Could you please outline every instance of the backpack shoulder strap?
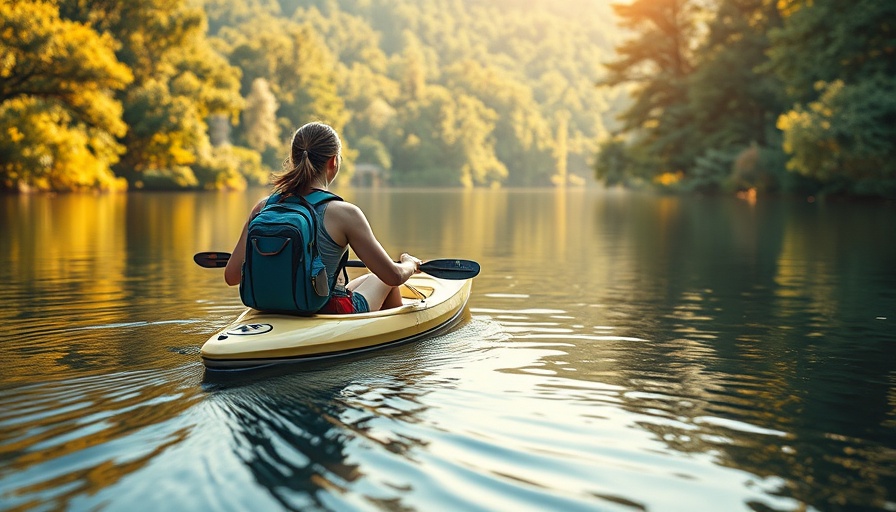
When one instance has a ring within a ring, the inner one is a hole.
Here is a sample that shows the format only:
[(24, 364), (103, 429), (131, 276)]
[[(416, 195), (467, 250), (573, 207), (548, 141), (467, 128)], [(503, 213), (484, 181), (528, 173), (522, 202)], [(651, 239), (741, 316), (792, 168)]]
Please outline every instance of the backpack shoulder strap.
[[(320, 215), (319, 206), (331, 201), (344, 201), (341, 197), (329, 191), (315, 188), (312, 192), (303, 198), (312, 208), (316, 212)], [(347, 284), (349, 280), (346, 268), (348, 257), (347, 249), (343, 254), (337, 266), (336, 271), (331, 278), (330, 288), (333, 289), (339, 274), (343, 273), (344, 281)]]
[(274, 193), (267, 197), (264, 201), (264, 203), (260, 209), (251, 216), (250, 221), (255, 219), (258, 215), (268, 207), (273, 204), (275, 204), (280, 201), (281, 196), (282, 195), (278, 193)]
[(261, 209), (267, 208), (269, 206), (277, 203), (283, 200), (281, 193), (273, 193), (265, 199), (264, 203)]
[(272, 194), (266, 201), (265, 206), (279, 202), (284, 202), (300, 204), (308, 204), (314, 207), (327, 202), (335, 200), (343, 201), (341, 197), (329, 191), (320, 189), (314, 189), (311, 193), (305, 196), (296, 196), (290, 195), (285, 197), (279, 193)]
[(311, 205), (315, 207), (326, 202), (335, 200), (342, 201), (343, 199), (339, 196), (329, 191), (325, 190), (318, 189), (314, 189), (311, 193), (305, 196), (305, 200), (307, 200)]

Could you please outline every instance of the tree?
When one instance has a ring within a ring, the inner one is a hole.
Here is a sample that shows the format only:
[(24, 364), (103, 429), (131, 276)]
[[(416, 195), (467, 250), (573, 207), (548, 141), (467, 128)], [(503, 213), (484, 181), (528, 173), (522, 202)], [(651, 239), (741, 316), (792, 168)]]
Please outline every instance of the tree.
[(493, 133), (497, 114), (486, 106), (479, 100), (471, 96), (460, 95), (455, 106), (456, 114), (453, 118), (454, 126), (444, 126), (443, 131), (449, 141), (453, 143), (452, 151), (464, 155), (464, 160), (460, 169), (460, 184), (468, 188), (475, 186), (499, 184), (505, 180), (508, 172), (506, 166), (497, 158)]
[(830, 83), (820, 82), (818, 86), (822, 97), (806, 105), (797, 105), (779, 119), (779, 126), (784, 133), (784, 149), (791, 157), (787, 165), (789, 169), (831, 185), (836, 189), (849, 189), (864, 194), (896, 197), (896, 107), (896, 80), (892, 77), (877, 76), (850, 85), (839, 79)]
[(830, 82), (841, 79), (848, 83), (874, 76), (896, 76), (896, 33), (893, 28), (896, 21), (896, 3), (871, 0), (818, 0), (808, 3), (797, 0), (783, 0), (779, 3), (784, 24), (778, 29), (771, 31), (770, 67), (785, 84), (789, 98), (798, 103), (816, 100), (822, 94), (815, 86), (819, 81)]
[(602, 83), (608, 85), (634, 84), (632, 104), (620, 117), (623, 131), (640, 131), (637, 141), (650, 153), (656, 154), (662, 164), (655, 173), (683, 171), (689, 168), (696, 156), (690, 144), (693, 134), (693, 117), (688, 106), (688, 80), (694, 69), (694, 48), (697, 28), (695, 18), (698, 8), (692, 0), (635, 0), (630, 4), (613, 4), (613, 8), (623, 27), (633, 32), (634, 36), (616, 48), (618, 59), (606, 64), (608, 74)]
[(427, 86), (421, 94), (421, 99), (409, 102), (401, 107), (398, 112), (399, 126), (406, 127), (395, 134), (398, 139), (393, 159), (393, 177), (396, 184), (405, 185), (434, 184), (444, 186), (461, 186), (470, 187), (499, 183), (506, 178), (507, 169), (495, 154), (495, 142), (492, 136), (496, 114), (477, 99), (468, 95), (453, 95), (450, 90), (440, 86)]
[(246, 100), (246, 107), (242, 114), (242, 124), (244, 136), (249, 147), (263, 153), (267, 148), (279, 148), (282, 144), (276, 115), (278, 107), (277, 101), (271, 92), (268, 82), (263, 78), (256, 78), (252, 83), (252, 88)]
[(291, 89), (292, 102), (284, 102), (281, 112), (295, 123), (302, 124), (307, 120), (322, 120), (333, 126), (338, 132), (342, 131), (348, 119), (348, 114), (345, 110), (344, 100), (338, 95), (337, 61), (319, 34), (309, 25), (302, 25), (291, 31), (294, 47), (294, 58), (291, 64), (297, 70)]
[(115, 59), (113, 38), (97, 33), (86, 24), (62, 19), (58, 7), (48, 2), (3, 2), (0, 8), (0, 104), (0, 188), (28, 188), (70, 190), (89, 187), (108, 188), (119, 187), (109, 169), (123, 149), (115, 140), (125, 132), (121, 106), (114, 97), (114, 91), (123, 89), (133, 79), (130, 70)]
[(114, 167), (115, 173), (138, 185), (142, 183), (142, 173), (151, 170), (159, 177), (171, 172), (175, 183), (192, 183), (190, 166), (209, 154), (211, 147), (206, 119), (213, 114), (236, 115), (243, 103), (238, 90), (238, 71), (210, 46), (205, 38), (204, 16), (201, 10), (187, 7), (185, 0), (136, 0), (125, 2), (114, 0), (96, 0), (88, 3), (75, 0), (60, 0), (60, 11), (65, 18), (90, 23), (97, 30), (114, 38), (119, 44), (116, 50), (117, 58), (129, 67), (136, 80), (117, 95), (124, 108), (123, 119), (130, 128), (121, 140), (126, 149), (122, 158)]
[[(715, 16), (708, 22), (706, 39), (699, 47), (696, 68), (689, 81), (688, 92), (696, 133), (692, 143), (698, 155), (691, 176), (692, 186), (699, 188), (717, 188), (729, 185), (735, 161), (745, 152), (780, 152), (779, 137), (775, 136), (775, 121), (785, 108), (783, 85), (776, 76), (763, 68), (767, 60), (766, 53), (769, 47), (768, 31), (780, 26), (781, 22), (775, 4), (767, 0), (719, 0)], [(757, 166), (751, 173), (741, 173), (737, 187), (749, 187), (774, 188), (785, 169), (763, 169), (754, 158)]]
[(426, 86), (428, 73), (426, 64), (428, 60), (421, 43), (414, 33), (409, 30), (404, 30), (404, 36), (405, 42), (403, 52), (401, 58), (401, 76), (400, 81), (403, 95), (408, 98), (414, 100), (419, 100), (423, 97)]
[(829, 0), (818, 0), (810, 4), (795, 1), (781, 2), (784, 25), (771, 33), (770, 67), (785, 82), (793, 107), (779, 118), (778, 126), (784, 133), (785, 150), (791, 157), (787, 167), (799, 173), (822, 181), (832, 188), (860, 193), (896, 197), (896, 104), (893, 99), (896, 88), (896, 7), (892, 2)]
[(221, 33), (230, 47), (229, 61), (243, 71), (241, 91), (248, 95), (255, 79), (262, 78), (268, 82), (273, 95), (279, 103), (278, 116), (282, 129), (289, 131), (308, 121), (317, 120), (326, 122), (341, 132), (347, 120), (343, 99), (338, 96), (336, 60), (313, 27), (283, 19), (264, 17), (254, 19), (246, 24)]
[[(327, 121), (343, 134), (347, 166), (341, 177), (350, 177), (355, 149), (364, 140), (364, 157), (391, 161), (396, 175), (425, 184), (492, 186), (496, 184), (543, 186), (566, 165), (571, 175), (586, 165), (609, 118), (595, 113), (607, 111), (606, 92), (593, 87), (610, 29), (601, 0), (574, 0), (561, 5), (545, 0), (491, 2), (479, 0), (227, 0), (45, 0), (59, 8), (59, 19), (84, 25), (108, 40), (112, 57), (128, 69), (134, 80), (121, 87), (105, 87), (102, 92), (119, 104), (126, 131), (107, 125), (107, 139), (119, 144), (105, 164), (135, 185), (156, 186), (238, 186), (233, 162), (254, 162), (244, 151), (215, 155), (231, 142), (248, 145), (246, 131), (256, 132), (258, 118), (241, 114), (244, 98), (258, 101), (252, 82), (264, 78), (277, 105), (277, 127), (282, 135), (309, 120)], [(261, 162), (273, 165), (283, 154), (267, 145)], [(559, 111), (569, 112), (564, 129), (554, 123)], [(206, 19), (210, 19), (211, 38), (206, 38)], [(42, 2), (7, 2), (3, 8), (21, 4)], [(37, 107), (18, 105), (18, 111)]]
[(535, 100), (533, 88), (514, 79), (512, 74), (498, 66), (469, 59), (465, 59), (446, 67), (443, 73), (446, 86), (451, 90), (461, 91), (480, 100), (489, 109), (495, 113), (493, 134), (495, 155), (507, 169), (507, 183), (511, 185), (533, 186), (550, 184), (551, 175), (555, 170), (557, 158), (552, 150), (553, 137), (549, 122), (542, 113), (541, 105)]
[(565, 186), (569, 183), (568, 166), (567, 158), (568, 154), (569, 136), (569, 128), (568, 128), (570, 116), (568, 111), (560, 110), (555, 117), (555, 123), (557, 131), (556, 140), (554, 147), (554, 156), (556, 160), (556, 166), (557, 172), (551, 178), (553, 183), (558, 186)]
[(608, 186), (621, 185), (638, 189), (655, 178), (656, 169), (662, 164), (655, 155), (644, 150), (642, 145), (634, 144), (620, 137), (603, 140), (600, 146), (594, 166), (596, 179), (603, 181)]

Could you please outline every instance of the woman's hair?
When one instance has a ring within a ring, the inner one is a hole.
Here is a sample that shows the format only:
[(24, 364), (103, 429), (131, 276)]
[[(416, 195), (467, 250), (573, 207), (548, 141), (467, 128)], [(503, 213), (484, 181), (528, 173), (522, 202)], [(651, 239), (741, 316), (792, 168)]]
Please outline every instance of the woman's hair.
[(325, 172), (327, 162), (330, 158), (341, 155), (341, 142), (335, 130), (328, 125), (317, 122), (312, 122), (304, 125), (295, 132), (292, 139), (289, 157), (284, 161), (283, 171), (274, 175), (273, 179), (274, 191), (286, 196), (301, 194), (312, 182), (314, 178)]

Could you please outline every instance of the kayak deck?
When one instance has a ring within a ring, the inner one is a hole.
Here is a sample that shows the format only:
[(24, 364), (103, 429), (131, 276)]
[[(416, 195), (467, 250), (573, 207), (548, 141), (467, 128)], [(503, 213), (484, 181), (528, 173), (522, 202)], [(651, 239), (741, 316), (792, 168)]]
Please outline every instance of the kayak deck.
[(356, 353), (433, 336), (454, 327), (460, 320), (471, 292), (472, 280), (445, 280), (418, 273), (402, 288), (403, 306), (387, 310), (345, 315), (321, 314), (310, 316), (296, 316), (266, 313), (249, 308), (234, 321), (208, 339), (200, 350), (203, 362), (208, 369), (233, 369), (324, 358)]

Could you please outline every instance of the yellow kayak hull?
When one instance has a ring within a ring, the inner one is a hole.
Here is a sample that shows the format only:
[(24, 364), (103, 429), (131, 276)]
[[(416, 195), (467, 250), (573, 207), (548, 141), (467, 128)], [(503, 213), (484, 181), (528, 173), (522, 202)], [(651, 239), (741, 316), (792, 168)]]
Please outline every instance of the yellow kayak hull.
[(460, 321), (471, 292), (472, 280), (445, 280), (418, 273), (402, 288), (403, 306), (382, 311), (345, 315), (320, 314), (306, 317), (265, 313), (249, 308), (230, 324), (209, 338), (201, 347), (200, 354), (206, 367), (212, 369), (226, 369), (245, 368), (343, 355), (421, 339), (448, 330)]

